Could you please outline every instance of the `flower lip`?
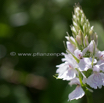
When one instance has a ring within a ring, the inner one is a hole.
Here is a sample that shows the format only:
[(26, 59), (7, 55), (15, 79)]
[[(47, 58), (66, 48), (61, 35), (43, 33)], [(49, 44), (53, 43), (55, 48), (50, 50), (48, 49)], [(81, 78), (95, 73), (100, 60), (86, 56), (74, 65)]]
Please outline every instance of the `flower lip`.
[(76, 84), (77, 86), (74, 91), (72, 91), (69, 95), (69, 100), (71, 100), (76, 99), (76, 100), (83, 97), (85, 93), (81, 87), (80, 83), (78, 78), (74, 78), (74, 80), (73, 78), (69, 84), (70, 85)]
[(104, 86), (104, 74), (102, 73), (93, 73), (93, 74), (89, 76), (87, 80), (87, 84), (91, 87), (95, 89), (97, 89), (97, 87), (101, 88), (102, 86), (103, 84)]

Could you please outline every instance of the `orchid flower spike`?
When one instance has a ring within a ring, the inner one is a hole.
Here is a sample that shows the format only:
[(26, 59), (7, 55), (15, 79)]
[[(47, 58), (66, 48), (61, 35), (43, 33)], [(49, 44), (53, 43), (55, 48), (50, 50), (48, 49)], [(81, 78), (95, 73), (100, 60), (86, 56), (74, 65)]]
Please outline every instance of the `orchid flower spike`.
[(94, 26), (90, 26), (90, 23), (86, 17), (83, 11), (79, 6), (75, 6), (74, 10), (73, 19), (73, 24), (71, 27), (73, 37), (68, 34), (69, 35), (64, 37), (67, 39), (66, 44), (66, 53), (62, 53), (64, 57), (63, 59), (62, 57), (62, 64), (56, 66), (57, 68), (56, 73), (58, 74), (57, 78), (60, 79), (68, 81), (70, 81), (69, 84), (71, 87), (74, 83), (76, 85), (76, 89), (72, 92), (70, 93), (68, 97), (70, 101), (76, 99), (76, 100), (83, 97), (85, 95), (89, 97), (88, 95), (93, 92), (91, 91), (92, 87), (94, 89), (101, 88), (103, 85), (104, 87), (104, 51), (97, 50), (99, 49), (97, 48), (98, 42), (98, 36), (96, 32), (94, 32)]

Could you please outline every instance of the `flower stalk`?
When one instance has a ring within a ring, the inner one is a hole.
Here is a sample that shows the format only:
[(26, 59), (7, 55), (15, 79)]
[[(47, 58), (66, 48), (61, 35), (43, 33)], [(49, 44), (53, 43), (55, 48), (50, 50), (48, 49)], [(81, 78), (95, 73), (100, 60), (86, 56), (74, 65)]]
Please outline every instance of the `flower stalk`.
[(92, 93), (87, 90), (86, 92), (87, 102), (88, 103), (93, 103), (93, 100)]

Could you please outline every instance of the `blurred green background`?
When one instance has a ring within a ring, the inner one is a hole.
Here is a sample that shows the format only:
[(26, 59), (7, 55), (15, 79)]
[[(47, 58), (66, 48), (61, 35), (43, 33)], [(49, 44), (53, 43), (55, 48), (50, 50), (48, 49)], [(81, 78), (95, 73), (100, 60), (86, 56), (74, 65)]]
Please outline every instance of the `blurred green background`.
[[(75, 3), (80, 4), (86, 16), (89, 20), (92, 26), (94, 24), (94, 28), (97, 33), (99, 37), (99, 43), (98, 47), (100, 50), (104, 50), (104, 0), (0, 0), (0, 103), (68, 103), (68, 95), (70, 92), (74, 90), (75, 86), (71, 87), (69, 86), (67, 81), (58, 80), (53, 77), (54, 73), (55, 75), (56, 68), (55, 66), (61, 63), (62, 56), (57, 56), (53, 55), (47, 56), (38, 53), (58, 53), (65, 52), (63, 41), (65, 41), (66, 31), (71, 35), (70, 25), (72, 24), (72, 17), (73, 7)], [(94, 90), (93, 96), (94, 100), (94, 103), (104, 103), (104, 86), (102, 89)], [(84, 97), (76, 101), (76, 100), (69, 102), (70, 103), (86, 103), (86, 97)], [(18, 53), (26, 53), (35, 54), (34, 56), (32, 55), (18, 55)], [(36, 56), (36, 52), (38, 55)]]

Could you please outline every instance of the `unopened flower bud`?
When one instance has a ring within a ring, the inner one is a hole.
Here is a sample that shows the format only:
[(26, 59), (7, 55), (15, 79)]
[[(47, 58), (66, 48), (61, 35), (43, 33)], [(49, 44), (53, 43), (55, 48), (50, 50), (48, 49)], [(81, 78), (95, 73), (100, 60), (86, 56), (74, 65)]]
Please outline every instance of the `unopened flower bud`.
[(73, 33), (73, 36), (77, 35), (77, 32), (74, 26), (72, 26), (71, 29)]
[(73, 15), (73, 19), (76, 19), (77, 18), (76, 15)]
[(86, 30), (86, 24), (84, 24), (83, 29), (85, 33)]
[(92, 26), (89, 32), (90, 36), (91, 35), (93, 34), (93, 30), (94, 26)]
[(83, 41), (83, 35), (81, 30), (79, 30), (78, 35), (80, 35), (80, 36)]
[(69, 37), (67, 36), (64, 37), (68, 40), (69, 40)]
[(84, 18), (81, 18), (81, 25), (85, 24), (84, 23)]
[(85, 39), (85, 41), (87, 45), (89, 44), (88, 40), (88, 36), (86, 34)]
[(98, 36), (96, 32), (95, 33), (95, 39), (94, 39), (97, 46), (98, 42)]
[(89, 47), (88, 45), (89, 51), (93, 53), (95, 48), (95, 42), (96, 41), (92, 40), (89, 45)]
[(83, 15), (83, 11), (81, 10), (80, 11)]
[(90, 28), (90, 24), (87, 18), (86, 21), (88, 32)]
[(79, 35), (77, 35), (76, 38), (76, 40), (80, 46), (82, 43), (81, 36)]
[(80, 7), (76, 7), (75, 9), (75, 13), (79, 13), (80, 9)]
[(73, 21), (73, 25), (77, 27), (78, 26), (77, 23)]
[(90, 23), (88, 23), (88, 28), (90, 28)]
[(85, 16), (86, 15), (82, 14), (82, 18), (85, 18)]

